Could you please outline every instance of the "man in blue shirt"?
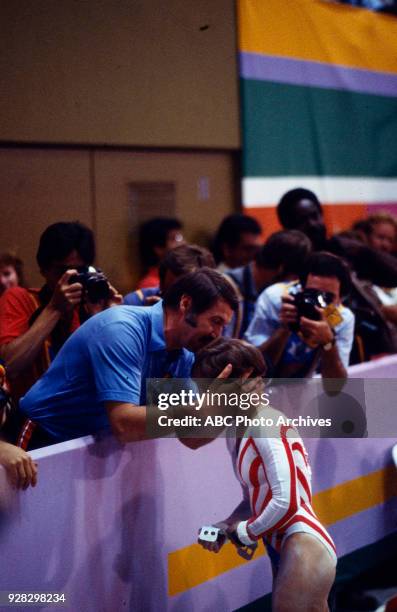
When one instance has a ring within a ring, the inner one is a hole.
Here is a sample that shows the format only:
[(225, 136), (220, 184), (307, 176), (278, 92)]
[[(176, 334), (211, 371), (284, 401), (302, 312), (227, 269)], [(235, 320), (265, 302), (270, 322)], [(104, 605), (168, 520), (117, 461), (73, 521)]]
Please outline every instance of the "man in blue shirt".
[[(45, 431), (53, 443), (94, 433), (111, 428), (121, 443), (144, 437), (146, 420), (146, 378), (176, 377), (181, 378), (189, 376), (195, 352), (220, 335), (237, 307), (237, 299), (231, 286), (220, 273), (207, 267), (180, 278), (173, 284), (160, 303), (148, 308), (121, 306), (112, 308), (90, 319), (67, 341), (48, 371), (32, 388), (20, 402), (21, 410), (35, 426)], [(24, 428), (29, 431), (30, 423)]]

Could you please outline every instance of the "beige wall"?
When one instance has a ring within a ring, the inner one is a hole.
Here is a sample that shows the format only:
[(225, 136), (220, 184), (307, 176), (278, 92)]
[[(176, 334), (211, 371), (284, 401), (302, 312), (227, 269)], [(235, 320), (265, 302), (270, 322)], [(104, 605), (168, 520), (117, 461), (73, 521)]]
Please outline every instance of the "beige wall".
[[(170, 181), (176, 184), (176, 214), (185, 223), (187, 239), (204, 244), (224, 216), (237, 208), (238, 194), (234, 188), (235, 176), (235, 161), (232, 154), (213, 152), (178, 153), (174, 152), (82, 151), (28, 148), (30, 149), (0, 149), (0, 196), (2, 215), (0, 227), (0, 251), (15, 249), (25, 262), (28, 283), (35, 285), (42, 284), (34, 259), (40, 235), (48, 224), (62, 220), (70, 221), (78, 219), (94, 229), (97, 237), (97, 262), (120, 290), (125, 291), (131, 288), (136, 280), (138, 269), (136, 254), (130, 245), (136, 241), (136, 231), (131, 237), (131, 205), (128, 195), (128, 184), (133, 181)], [(208, 195), (199, 192), (198, 181), (204, 178), (208, 186)]]
[(18, 0), (0, 3), (0, 69), (2, 76), (2, 94), (0, 98), (0, 141), (9, 142), (105, 144), (156, 147), (186, 147), (236, 149), (239, 145), (235, 18), (233, 0), (40, 0)]
[(92, 223), (92, 206), (90, 188), (89, 157), (87, 152), (35, 150), (0, 149), (0, 197), (1, 213), (0, 236), (0, 251), (15, 250), (25, 263), (28, 281), (35, 284), (41, 282), (35, 258), (39, 237), (45, 227), (51, 223), (62, 220), (69, 221), (78, 219), (88, 225)]

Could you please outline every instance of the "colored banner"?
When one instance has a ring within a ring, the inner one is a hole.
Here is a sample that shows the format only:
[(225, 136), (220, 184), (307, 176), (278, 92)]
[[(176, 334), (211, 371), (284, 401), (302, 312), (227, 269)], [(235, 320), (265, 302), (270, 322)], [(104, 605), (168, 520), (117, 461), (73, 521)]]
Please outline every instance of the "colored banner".
[(278, 228), (274, 207), (285, 192), (296, 187), (304, 187), (315, 192), (323, 204), (327, 205), (326, 221), (333, 232), (349, 228), (351, 223), (374, 209), (397, 212), (397, 68), (397, 21), (395, 17), (323, 0), (297, 0), (291, 4), (275, 0), (239, 0), (238, 11), (243, 147), (243, 173), (242, 200), (247, 212), (261, 220), (266, 235)]

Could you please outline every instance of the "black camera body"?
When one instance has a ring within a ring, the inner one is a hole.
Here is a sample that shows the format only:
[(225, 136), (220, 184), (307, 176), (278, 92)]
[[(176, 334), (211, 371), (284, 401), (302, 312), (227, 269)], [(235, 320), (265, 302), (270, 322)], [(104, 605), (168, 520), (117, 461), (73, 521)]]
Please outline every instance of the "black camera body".
[(304, 317), (316, 321), (322, 320), (320, 314), (315, 307), (323, 309), (333, 302), (334, 298), (332, 293), (311, 288), (303, 289), (292, 296), (294, 300), (294, 304), (297, 310), (297, 315), (298, 319), (297, 323), (290, 325), (290, 329), (294, 331), (299, 331), (300, 317)]
[(109, 299), (112, 295), (109, 283), (105, 275), (100, 271), (91, 266), (79, 270), (79, 273), (72, 276), (69, 280), (69, 284), (80, 283), (83, 287), (88, 301), (95, 304), (96, 303), (103, 299)]

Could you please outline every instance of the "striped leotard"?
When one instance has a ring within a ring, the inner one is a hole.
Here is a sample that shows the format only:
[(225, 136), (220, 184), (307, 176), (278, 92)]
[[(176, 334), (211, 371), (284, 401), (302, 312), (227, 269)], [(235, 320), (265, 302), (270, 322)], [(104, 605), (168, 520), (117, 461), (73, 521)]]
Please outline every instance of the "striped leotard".
[(238, 448), (236, 439), (229, 439), (228, 443), (233, 459), (236, 476), (242, 484), (245, 496), (249, 498), (252, 515), (247, 521), (241, 521), (237, 534), (245, 545), (262, 538), (269, 547), (269, 554), (274, 561), (287, 537), (294, 533), (302, 532), (310, 534), (318, 539), (325, 547), (336, 564), (335, 546), (330, 536), (315, 514), (312, 507), (311, 472), (306, 451), (302, 440), (296, 430), (291, 425), (276, 425), (278, 419), (282, 414), (270, 408), (261, 409), (260, 415), (272, 419), (274, 426), (270, 428), (248, 428)]

